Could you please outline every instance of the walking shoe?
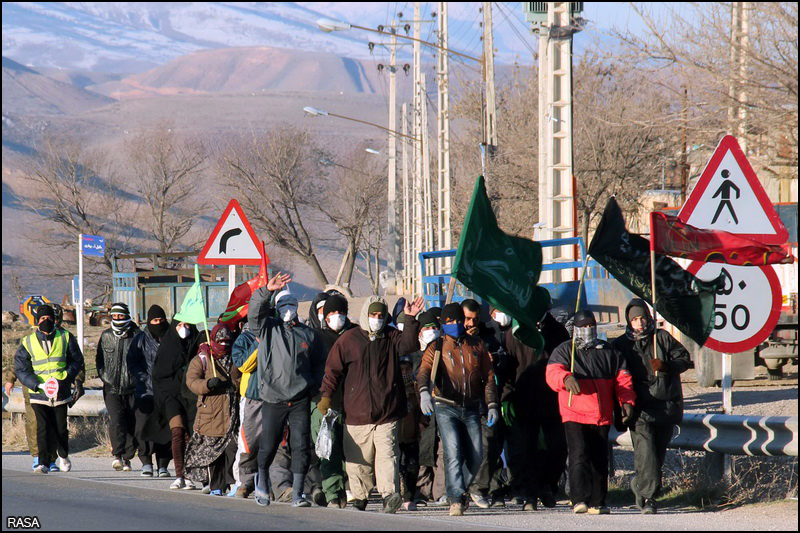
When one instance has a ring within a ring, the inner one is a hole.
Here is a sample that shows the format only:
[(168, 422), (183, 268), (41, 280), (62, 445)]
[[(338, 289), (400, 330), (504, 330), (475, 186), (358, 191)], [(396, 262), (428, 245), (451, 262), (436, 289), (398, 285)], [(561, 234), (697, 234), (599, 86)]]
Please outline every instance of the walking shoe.
[(265, 491), (261, 491), (259, 488), (259, 475), (260, 474), (256, 473), (254, 478), (255, 486), (253, 494), (254, 494), (254, 498), (257, 504), (265, 507), (270, 505), (269, 493)]
[(201, 493), (204, 494), (208, 494), (211, 492), (210, 485), (204, 485), (201, 490)]
[(635, 494), (635, 498), (636, 506), (641, 510), (643, 510), (645, 502), (645, 498), (637, 494)]
[(212, 490), (208, 493), (212, 496), (223, 496), (222, 491), (221, 489), (214, 489), (216, 490)]
[(240, 486), (239, 482), (234, 484), (230, 485), (229, 490), (226, 494), (227, 497), (235, 497), (236, 492)]
[(52, 462), (49, 467), (50, 472), (59, 472), (60, 470), (58, 466), (55, 462)]
[(487, 509), (491, 507), (491, 504), (486, 497), (480, 494), (475, 493), (471, 493), (470, 496), (472, 500), (476, 506), (483, 509)]
[(116, 457), (112, 462), (112, 468), (117, 471), (122, 471), (123, 467), (123, 462), (121, 458), (122, 457)]
[(431, 505), (438, 506), (444, 506), (449, 505), (446, 495), (444, 495), (437, 500), (431, 503)]
[(368, 503), (366, 499), (360, 500), (362, 499), (354, 499), (353, 502), (353, 507), (358, 510), (361, 511), (365, 511)]
[(197, 488), (191, 480), (185, 479), (185, 486), (182, 487), (183, 490), (194, 490)]
[(505, 508), (505, 502), (503, 498), (501, 497), (496, 497), (492, 496), (491, 501), (491, 507), (494, 508)]
[(641, 508), (642, 510), (642, 514), (657, 514), (657, 509), (655, 500), (651, 499), (644, 499), (644, 502)]
[(305, 499), (305, 495), (304, 495), (299, 498), (293, 500), (291, 506), (296, 508), (301, 507), (311, 507), (311, 502)]
[(397, 493), (393, 493), (383, 499), (383, 507), (381, 511), (382, 513), (391, 514), (395, 514), (398, 509), (402, 505), (403, 501), (402, 497)]
[(162, 478), (166, 477), (170, 477), (170, 473), (166, 467), (162, 467), (158, 469), (158, 477)]
[(531, 501), (526, 501), (523, 506), (523, 511), (526, 511), (530, 512), (538, 510), (537, 509), (537, 503), (535, 499)]
[(417, 498), (414, 502), (417, 507), (427, 507), (428, 503), (426, 499), (420, 498), (418, 500)]
[(179, 477), (175, 479), (175, 481), (170, 485), (169, 489), (184, 489), (186, 486), (186, 482), (183, 477)]
[(511, 499), (510, 503), (514, 505), (524, 505), (525, 502), (523, 498), (516, 496)]
[(610, 514), (610, 508), (606, 506), (600, 506), (598, 507), (590, 507), (588, 510), (588, 514), (593, 515), (603, 515)]
[(236, 498), (240, 498), (245, 499), (249, 497), (252, 492), (252, 490), (245, 486), (239, 486), (236, 490), (234, 494), (235, 499)]
[(587, 513), (588, 509), (589, 509), (587, 504), (585, 503), (579, 503), (573, 506), (573, 513), (576, 514), (580, 514)]
[(327, 506), (327, 498), (324, 493), (320, 488), (315, 488), (312, 493), (312, 501), (319, 506), (323, 507)]
[(48, 466), (41, 464), (42, 465), (38, 465), (34, 468), (33, 472), (39, 474), (45, 474), (49, 473), (50, 470)]
[(463, 516), (464, 513), (463, 508), (463, 504), (460, 502), (455, 502), (450, 505), (449, 514), (449, 516)]
[(153, 477), (154, 473), (153, 465), (151, 464), (143, 464), (140, 476), (145, 477)]
[(61, 471), (66, 472), (71, 472), (72, 464), (68, 457), (59, 457), (56, 461), (57, 468)]
[(126, 472), (132, 471), (132, 466), (130, 460), (125, 460), (123, 464), (122, 470)]
[(415, 503), (410, 501), (408, 502), (404, 502), (402, 506), (402, 509), (406, 511), (417, 511), (417, 507)]
[(541, 496), (540, 495), (540, 499), (543, 506), (547, 508), (553, 508), (555, 507), (557, 503), (555, 498), (552, 494), (549, 494)]
[(38, 456), (33, 458), (32, 469), (33, 470), (35, 470), (39, 464), (39, 460)]

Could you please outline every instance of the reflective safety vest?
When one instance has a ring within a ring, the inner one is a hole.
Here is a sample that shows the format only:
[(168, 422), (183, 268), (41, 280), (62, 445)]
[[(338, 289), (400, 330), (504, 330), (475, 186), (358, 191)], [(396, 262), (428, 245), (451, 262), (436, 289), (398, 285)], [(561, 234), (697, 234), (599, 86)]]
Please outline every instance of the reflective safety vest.
[(25, 337), (22, 344), (31, 356), (31, 360), (34, 373), (38, 379), (39, 383), (43, 383), (52, 377), (59, 380), (63, 380), (67, 378), (67, 351), (70, 338), (70, 333), (62, 329), (58, 329), (51, 344), (51, 348), (48, 354), (44, 349), (35, 333)]

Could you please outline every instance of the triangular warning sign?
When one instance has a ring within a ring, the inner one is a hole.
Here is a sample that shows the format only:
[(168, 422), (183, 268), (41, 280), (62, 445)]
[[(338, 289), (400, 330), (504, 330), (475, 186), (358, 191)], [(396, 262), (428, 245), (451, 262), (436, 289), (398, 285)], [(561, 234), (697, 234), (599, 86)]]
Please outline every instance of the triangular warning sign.
[(754, 239), (766, 244), (785, 244), (788, 240), (788, 233), (735, 137), (729, 135), (723, 137), (678, 216), (681, 221), (697, 228), (704, 229), (720, 230)]
[(197, 263), (201, 264), (228, 265), (261, 265), (260, 242), (236, 199), (232, 199), (229, 203), (197, 258)]

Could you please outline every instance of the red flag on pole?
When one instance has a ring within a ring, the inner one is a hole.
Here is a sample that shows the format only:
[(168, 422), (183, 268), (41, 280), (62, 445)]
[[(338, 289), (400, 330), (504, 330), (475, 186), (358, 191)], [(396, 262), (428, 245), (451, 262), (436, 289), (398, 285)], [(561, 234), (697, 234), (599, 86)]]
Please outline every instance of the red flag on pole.
[(777, 245), (766, 245), (752, 239), (723, 231), (699, 229), (682, 222), (677, 217), (654, 211), (651, 221), (655, 252), (661, 254), (704, 262), (714, 262), (745, 266), (758, 266), (793, 262), (794, 258), (784, 247)]
[(247, 317), (249, 299), (257, 289), (266, 285), (268, 281), (268, 274), (267, 265), (269, 261), (265, 248), (264, 240), (261, 243), (261, 264), (259, 272), (257, 276), (238, 286), (232, 292), (227, 306), (225, 311), (220, 318), (220, 323), (228, 323), (233, 326), (237, 322)]

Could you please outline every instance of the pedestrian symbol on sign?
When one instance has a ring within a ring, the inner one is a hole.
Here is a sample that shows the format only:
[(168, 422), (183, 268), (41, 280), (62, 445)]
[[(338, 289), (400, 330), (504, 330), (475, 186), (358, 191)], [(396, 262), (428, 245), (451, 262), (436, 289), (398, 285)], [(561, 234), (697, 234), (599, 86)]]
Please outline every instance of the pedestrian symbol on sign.
[(721, 201), (713, 218), (711, 224), (715, 223), (722, 212), (724, 207), (727, 206), (733, 219), (735, 224), (738, 224), (738, 219), (734, 211), (733, 206), (730, 200), (731, 192), (734, 189), (736, 194), (736, 199), (740, 199), (740, 190), (733, 182), (728, 179), (730, 176), (730, 171), (726, 169), (721, 172), (721, 176), (725, 181), (720, 186), (712, 198), (721, 197)]

